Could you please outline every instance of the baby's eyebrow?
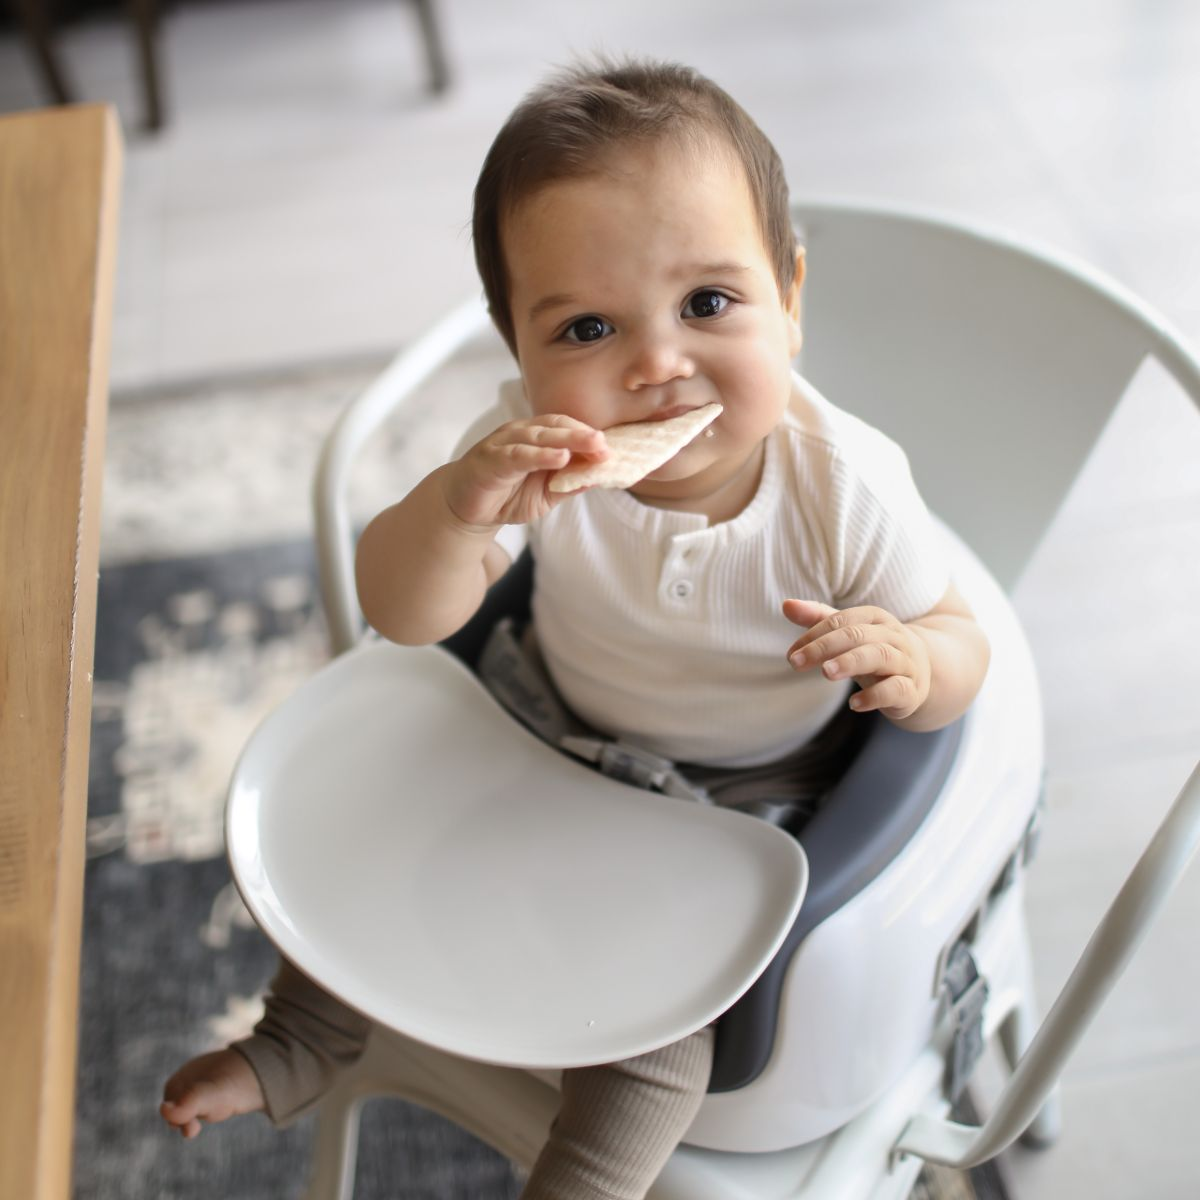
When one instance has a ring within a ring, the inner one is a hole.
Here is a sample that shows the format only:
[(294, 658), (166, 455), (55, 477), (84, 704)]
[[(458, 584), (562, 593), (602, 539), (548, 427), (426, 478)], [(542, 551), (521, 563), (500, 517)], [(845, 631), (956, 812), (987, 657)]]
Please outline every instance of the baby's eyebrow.
[(528, 316), (531, 321), (548, 310), (565, 306), (573, 306), (577, 304), (576, 298), (572, 294), (562, 293), (555, 293), (541, 298), (530, 307)]
[(677, 272), (681, 276), (699, 276), (742, 273), (749, 271), (751, 267), (732, 261), (721, 261), (685, 265)]

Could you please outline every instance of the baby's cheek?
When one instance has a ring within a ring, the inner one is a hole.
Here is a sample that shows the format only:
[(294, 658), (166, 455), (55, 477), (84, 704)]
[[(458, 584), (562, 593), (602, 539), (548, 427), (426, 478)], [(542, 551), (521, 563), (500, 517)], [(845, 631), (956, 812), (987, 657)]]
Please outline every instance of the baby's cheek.
[(541, 416), (552, 414), (559, 414), (568, 416), (599, 428), (604, 427), (595, 421), (595, 405), (590, 403), (585, 395), (577, 388), (560, 387), (560, 388), (543, 388), (539, 390), (527, 390), (534, 413)]

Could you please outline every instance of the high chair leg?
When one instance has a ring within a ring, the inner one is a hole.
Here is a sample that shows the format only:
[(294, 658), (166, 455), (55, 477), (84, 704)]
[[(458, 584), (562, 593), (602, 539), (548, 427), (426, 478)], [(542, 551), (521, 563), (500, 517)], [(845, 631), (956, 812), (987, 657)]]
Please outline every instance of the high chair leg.
[[(1039, 1027), (1040, 1021), (1034, 998), (1031, 956), (1027, 928), (1022, 918), (1021, 924), (1020, 967), (1019, 971), (1020, 1001), (1004, 1019), (997, 1030), (998, 1041), (1010, 1071), (1015, 1070), (1017, 1064), (1031, 1043)], [(1020, 1139), (1021, 1144), (1032, 1149), (1044, 1149), (1053, 1144), (1059, 1137), (1062, 1125), (1060, 1089), (1057, 1085)]]
[[(999, 1041), (1010, 1069), (1014, 1068), (1029, 1045), (1038, 1026), (1038, 1017), (1030, 998), (1025, 998), (1009, 1015), (998, 1030)], [(1060, 1087), (1055, 1085), (1046, 1101), (1020, 1139), (1021, 1144), (1032, 1149), (1044, 1149), (1055, 1143), (1060, 1135), (1062, 1126)]]
[(352, 1200), (354, 1187), (358, 1142), (360, 1112), (364, 1097), (351, 1089), (342, 1089), (329, 1094), (322, 1102), (319, 1108), (313, 1145), (309, 1182), (303, 1200)]
[(407, 1100), (442, 1116), (470, 1132), (518, 1165), (529, 1169), (540, 1150), (559, 1105), (558, 1090), (548, 1082), (520, 1069), (498, 1067), (459, 1058), (375, 1026), (358, 1061), (348, 1068), (336, 1087), (322, 1099), (318, 1110), (309, 1183), (302, 1200), (352, 1200), (361, 1105), (372, 1096), (387, 1096)]

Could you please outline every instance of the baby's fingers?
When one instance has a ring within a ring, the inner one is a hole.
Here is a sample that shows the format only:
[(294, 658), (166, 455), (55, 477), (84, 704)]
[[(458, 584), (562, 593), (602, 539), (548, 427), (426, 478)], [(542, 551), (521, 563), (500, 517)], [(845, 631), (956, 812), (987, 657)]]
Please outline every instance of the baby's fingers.
[(850, 707), (857, 712), (884, 711), (889, 715), (901, 719), (914, 711), (919, 705), (918, 689), (912, 677), (903, 675), (894, 675), (879, 680), (852, 694), (848, 702)]
[(837, 613), (838, 610), (829, 605), (814, 601), (794, 599), (786, 599), (783, 604), (783, 611), (788, 620), (800, 626), (813, 627)]
[(861, 678), (867, 676), (887, 676), (911, 673), (911, 659), (876, 627), (859, 626), (837, 631), (821, 639), (793, 655), (793, 666), (802, 655), (804, 665), (814, 666), (819, 663), (824, 674), (828, 679)]
[(831, 619), (837, 615), (838, 610), (820, 602), (793, 599), (786, 599), (782, 606), (785, 617), (793, 623), (806, 628), (806, 632), (792, 643), (787, 652), (787, 657), (795, 669), (799, 670), (818, 664), (822, 659), (815, 654), (806, 651), (816, 640), (834, 628)]
[(602, 433), (569, 418), (561, 418), (566, 424), (550, 424), (514, 422), (498, 431), (478, 448), (484, 461), (489, 462), (492, 470), (501, 478), (513, 479), (540, 471), (556, 471), (565, 466), (576, 456), (602, 460), (608, 453)]
[(576, 454), (601, 457), (607, 454), (606, 442), (602, 432), (573, 418), (558, 414), (552, 414), (545, 417), (524, 421), (512, 422), (498, 431), (498, 441), (521, 443), (545, 447), (564, 448)]
[[(818, 665), (855, 648), (885, 643), (895, 646), (898, 623), (883, 610), (867, 606), (841, 610), (813, 601), (786, 600), (783, 607), (785, 616), (797, 623), (810, 625), (807, 632), (793, 642), (788, 651), (788, 658), (797, 669)], [(847, 669), (843, 674), (860, 673), (867, 664), (848, 660), (844, 665)]]
[(525, 443), (516, 443), (496, 448), (497, 471), (501, 476), (515, 478), (539, 471), (552, 471), (560, 469), (570, 461), (572, 455), (570, 449), (563, 447), (536, 445)]

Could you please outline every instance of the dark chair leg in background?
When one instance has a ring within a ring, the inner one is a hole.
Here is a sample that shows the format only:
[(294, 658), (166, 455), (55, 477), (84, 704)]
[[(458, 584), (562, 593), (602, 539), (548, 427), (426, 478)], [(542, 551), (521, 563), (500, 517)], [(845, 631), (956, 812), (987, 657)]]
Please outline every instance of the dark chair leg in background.
[(53, 17), (49, 0), (12, 0), (12, 4), (27, 38), (41, 74), (44, 87), (55, 104), (70, 104), (73, 99), (73, 90), (69, 85), (54, 50), (52, 33)]
[(157, 55), (158, 7), (156, 0), (128, 0), (127, 7), (135, 26), (139, 63), (142, 77), (145, 126), (150, 131), (159, 131), (165, 122)]
[(417, 11), (429, 69), (429, 85), (432, 92), (439, 94), (447, 90), (450, 84), (450, 75), (436, 9), (436, 0), (413, 0)]

